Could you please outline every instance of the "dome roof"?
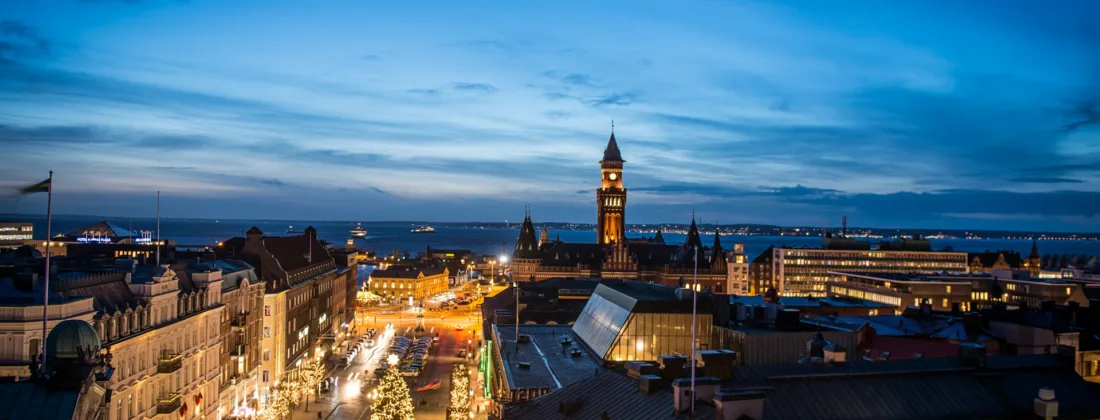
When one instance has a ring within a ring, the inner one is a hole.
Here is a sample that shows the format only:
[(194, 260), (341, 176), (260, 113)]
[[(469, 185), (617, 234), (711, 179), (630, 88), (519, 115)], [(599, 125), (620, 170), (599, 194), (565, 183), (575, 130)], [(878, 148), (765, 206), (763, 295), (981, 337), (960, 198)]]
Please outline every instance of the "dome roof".
[(100, 350), (101, 342), (94, 328), (86, 322), (79, 320), (66, 320), (56, 325), (48, 335), (46, 343), (46, 357), (47, 361), (59, 359), (86, 359), (95, 356)]

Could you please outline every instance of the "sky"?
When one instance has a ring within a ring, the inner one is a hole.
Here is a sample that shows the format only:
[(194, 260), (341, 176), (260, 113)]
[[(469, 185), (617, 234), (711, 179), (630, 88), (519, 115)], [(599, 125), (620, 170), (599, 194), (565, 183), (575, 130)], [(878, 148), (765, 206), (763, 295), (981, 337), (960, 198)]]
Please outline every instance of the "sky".
[[(519, 220), (528, 204), (536, 221), (594, 222), (600, 158), (612, 128), (626, 161), (627, 223), (688, 222), (693, 210), (706, 222), (836, 226), (845, 214), (851, 226), (1100, 231), (1100, 5), (1092, 0), (1038, 1), (682, 1), (426, 2), (238, 0), (0, 0), (0, 189), (38, 182), (55, 170), (54, 212), (114, 216), (152, 216), (160, 189), (164, 216), (260, 219), (478, 221)], [(0, 213), (43, 213), (46, 197), (3, 195)]]

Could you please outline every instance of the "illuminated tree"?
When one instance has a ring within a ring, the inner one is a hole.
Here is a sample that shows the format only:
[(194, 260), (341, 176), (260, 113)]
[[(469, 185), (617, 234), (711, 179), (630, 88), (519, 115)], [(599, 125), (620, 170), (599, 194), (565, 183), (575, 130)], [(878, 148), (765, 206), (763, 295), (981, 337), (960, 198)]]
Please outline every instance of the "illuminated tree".
[(470, 397), (469, 374), (465, 365), (460, 363), (453, 364), (451, 375), (451, 387), (450, 404), (447, 410), (447, 420), (468, 420), (469, 416)]
[(284, 418), (291, 413), (291, 408), (295, 400), (292, 397), (291, 392), (280, 388), (275, 390), (266, 408), (260, 413), (260, 417), (266, 420), (279, 420)]
[(306, 398), (306, 406), (308, 411), (309, 395), (314, 394), (317, 390), (318, 385), (323, 378), (325, 374), (323, 363), (309, 363), (301, 369), (298, 376), (301, 392)]
[(377, 397), (371, 405), (371, 420), (414, 420), (413, 406), (408, 387), (398, 371), (398, 361), (396, 355), (390, 355), (389, 366), (379, 384), (377, 390)]

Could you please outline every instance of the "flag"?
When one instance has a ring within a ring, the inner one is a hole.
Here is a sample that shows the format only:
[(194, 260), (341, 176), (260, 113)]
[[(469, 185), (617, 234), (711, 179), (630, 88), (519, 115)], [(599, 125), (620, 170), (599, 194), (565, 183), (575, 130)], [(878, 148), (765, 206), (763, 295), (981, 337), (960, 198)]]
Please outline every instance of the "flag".
[(52, 184), (51, 178), (22, 188), (20, 190), (20, 194), (30, 194), (44, 192), (49, 192)]

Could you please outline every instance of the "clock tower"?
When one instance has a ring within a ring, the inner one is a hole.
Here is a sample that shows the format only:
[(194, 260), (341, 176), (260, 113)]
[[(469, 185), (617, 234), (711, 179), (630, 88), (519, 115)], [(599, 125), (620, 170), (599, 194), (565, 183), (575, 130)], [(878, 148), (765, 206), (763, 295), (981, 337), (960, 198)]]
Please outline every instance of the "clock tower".
[(623, 162), (613, 131), (601, 160), (601, 185), (597, 192), (597, 208), (598, 212), (597, 227), (597, 244), (622, 243), (625, 239), (625, 218), (626, 190), (623, 186), (622, 178)]

